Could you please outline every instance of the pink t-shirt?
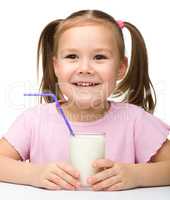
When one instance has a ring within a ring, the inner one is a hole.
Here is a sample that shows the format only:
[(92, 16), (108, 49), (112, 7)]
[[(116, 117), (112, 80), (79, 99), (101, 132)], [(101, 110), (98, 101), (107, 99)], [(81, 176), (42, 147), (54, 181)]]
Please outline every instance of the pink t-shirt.
[[(105, 157), (116, 162), (133, 163), (147, 163), (150, 159), (158, 150), (166, 140), (170, 130), (170, 126), (167, 125), (159, 119), (151, 114), (150, 114), (139, 107), (128, 103), (123, 103), (111, 102), (111, 107), (105, 116), (93, 122), (72, 122), (71, 124), (75, 132), (83, 131), (96, 132), (105, 132), (106, 146), (106, 153)], [(23, 160), (29, 160), (34, 163), (44, 163), (60, 161), (69, 161), (69, 138), (70, 140), (69, 132), (61, 116), (57, 111), (54, 103), (50, 103), (46, 104), (40, 104), (26, 110), (16, 119), (7, 132), (3, 136), (18, 152), (21, 156)]]

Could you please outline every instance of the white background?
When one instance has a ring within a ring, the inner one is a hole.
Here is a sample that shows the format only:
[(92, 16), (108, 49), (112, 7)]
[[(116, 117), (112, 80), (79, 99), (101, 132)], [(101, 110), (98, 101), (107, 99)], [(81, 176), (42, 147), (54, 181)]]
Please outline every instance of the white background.
[(0, 182), (0, 192), (2, 199), (9, 200), (13, 199), (16, 200), (23, 200), (23, 196), (25, 200), (35, 200), (68, 200), (103, 200), (107, 199), (108, 200), (144, 200), (148, 199), (161, 200), (169, 200), (170, 192), (170, 186), (168, 187), (159, 187), (143, 188), (139, 188), (130, 190), (118, 191), (114, 192), (98, 191), (92, 192), (94, 191), (68, 191), (64, 190), (56, 191), (45, 190), (38, 188), (28, 186), (24, 185), (20, 185), (3, 183)]
[(170, 79), (169, 75), (170, 71), (169, 57), (170, 35), (170, 27), (169, 23), (170, 15), (168, 1), (150, 1), (146, 0), (140, 1), (133, 0), (129, 1), (119, 0), (88, 0), (84, 1), (76, 0), (50, 0), (42, 1), (44, 0), (28, 1), (16, 0), (14, 1), (6, 0), (0, 2), (0, 135), (4, 133), (19, 114), (29, 107), (34, 105), (38, 102), (32, 97), (23, 97), (23, 92), (31, 92), (38, 91), (38, 84), (36, 78), (36, 52), (38, 39), (41, 31), (47, 23), (58, 18), (64, 18), (71, 14), (71, 13), (80, 9), (100, 9), (107, 12), (117, 19), (131, 22), (140, 30), (146, 42), (149, 56), (149, 67), (150, 77), (154, 85), (157, 95), (158, 102), (155, 114), (164, 121), (170, 124), (170, 108), (169, 104), (170, 94)]

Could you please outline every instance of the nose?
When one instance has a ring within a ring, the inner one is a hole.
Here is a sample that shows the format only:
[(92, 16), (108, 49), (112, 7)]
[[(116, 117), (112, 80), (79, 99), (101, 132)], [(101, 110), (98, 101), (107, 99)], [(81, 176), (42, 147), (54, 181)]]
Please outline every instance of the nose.
[(78, 65), (78, 73), (81, 74), (93, 74), (94, 72), (93, 68), (91, 64), (90, 59), (85, 58), (85, 59), (80, 60), (79, 64)]

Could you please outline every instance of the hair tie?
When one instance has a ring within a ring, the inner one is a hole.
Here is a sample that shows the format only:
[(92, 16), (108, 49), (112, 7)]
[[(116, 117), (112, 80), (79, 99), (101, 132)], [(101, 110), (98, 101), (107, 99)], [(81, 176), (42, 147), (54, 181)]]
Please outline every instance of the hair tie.
[(119, 21), (118, 19), (117, 24), (119, 27), (119, 28), (123, 29), (125, 26), (124, 22), (120, 20)]

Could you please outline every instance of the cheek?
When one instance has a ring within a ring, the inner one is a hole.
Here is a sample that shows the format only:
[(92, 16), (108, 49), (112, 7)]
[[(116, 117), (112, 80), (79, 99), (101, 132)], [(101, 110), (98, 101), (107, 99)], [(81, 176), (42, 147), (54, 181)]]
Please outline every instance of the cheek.
[(57, 74), (58, 80), (59, 82), (68, 81), (70, 76), (71, 76), (72, 72), (71, 67), (72, 66), (60, 65), (57, 70)]
[(113, 82), (112, 83), (116, 81), (116, 77), (117, 73), (116, 69), (112, 66), (105, 66), (101, 69), (104, 69), (100, 71), (100, 75), (102, 76), (103, 82), (109, 83)]
[(102, 77), (104, 84), (105, 92), (108, 94), (106, 95), (110, 95), (113, 91), (116, 85), (116, 81), (117, 73), (115, 69), (112, 68), (114, 67), (111, 67), (106, 70), (102, 70), (104, 71), (100, 73), (102, 76)]
[(71, 69), (70, 71), (71, 67), (67, 65), (68, 66), (64, 65), (60, 65), (58, 68), (57, 75), (58, 81), (58, 85), (62, 93), (66, 95), (68, 98), (69, 94), (72, 94), (73, 92), (73, 90), (69, 82), (70, 82), (70, 78), (72, 74), (72, 70)]

